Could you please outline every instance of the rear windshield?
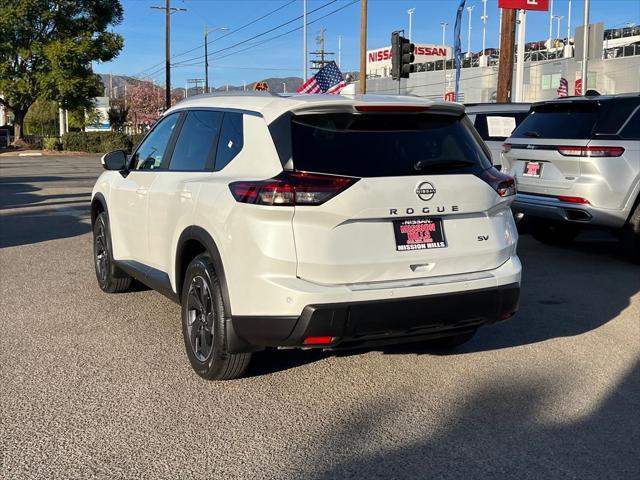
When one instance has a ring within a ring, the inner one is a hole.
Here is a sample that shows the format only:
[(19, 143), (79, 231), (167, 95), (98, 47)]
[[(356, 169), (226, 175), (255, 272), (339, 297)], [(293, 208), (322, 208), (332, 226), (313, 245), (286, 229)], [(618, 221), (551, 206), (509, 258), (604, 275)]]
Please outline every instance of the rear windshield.
[(296, 170), (359, 177), (407, 176), (429, 173), (440, 174), (452, 174), (475, 173), (491, 167), (491, 162), (479, 143), (480, 139), (472, 130), (470, 122), (466, 117), (443, 114), (366, 114), (337, 113), (333, 114), (314, 114), (295, 116), (292, 120), (292, 151), (293, 165)]
[(541, 138), (564, 139), (587, 139), (591, 136), (600, 113), (600, 108), (596, 101), (582, 104), (570, 103), (561, 104), (551, 103), (534, 107), (531, 112), (516, 129), (512, 134), (512, 138)]

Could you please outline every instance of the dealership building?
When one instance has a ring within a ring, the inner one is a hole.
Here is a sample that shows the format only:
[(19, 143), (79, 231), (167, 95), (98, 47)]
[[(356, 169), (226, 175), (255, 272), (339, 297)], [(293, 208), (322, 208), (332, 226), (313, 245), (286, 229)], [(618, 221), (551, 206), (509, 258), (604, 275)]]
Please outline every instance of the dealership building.
[[(391, 74), (391, 46), (388, 46), (367, 51), (367, 63), (366, 72), (368, 77), (389, 77)], [(425, 44), (415, 44), (415, 49), (414, 51), (415, 59), (414, 63), (420, 64), (451, 59), (453, 54), (451, 47), (443, 45)]]

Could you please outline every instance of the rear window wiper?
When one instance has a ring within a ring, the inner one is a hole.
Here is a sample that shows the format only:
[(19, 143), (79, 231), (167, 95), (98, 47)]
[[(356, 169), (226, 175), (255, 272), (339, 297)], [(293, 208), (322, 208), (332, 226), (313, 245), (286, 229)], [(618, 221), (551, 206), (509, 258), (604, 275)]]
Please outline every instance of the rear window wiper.
[(428, 161), (423, 160), (419, 160), (414, 163), (414, 170), (420, 172), (431, 168), (435, 169), (444, 168), (450, 168), (454, 169), (458, 168), (462, 168), (475, 165), (475, 163), (467, 160), (451, 159), (446, 160)]
[(523, 133), (523, 136), (528, 137), (536, 138), (540, 138), (540, 134), (538, 132), (534, 131), (527, 131)]

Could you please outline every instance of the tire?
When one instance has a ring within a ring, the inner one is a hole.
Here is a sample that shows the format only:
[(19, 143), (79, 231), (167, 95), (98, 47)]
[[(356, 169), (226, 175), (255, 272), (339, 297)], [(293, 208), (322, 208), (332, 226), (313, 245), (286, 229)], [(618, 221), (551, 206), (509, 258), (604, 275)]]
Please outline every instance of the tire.
[(187, 267), (181, 295), (183, 335), (187, 356), (195, 372), (203, 378), (209, 380), (230, 380), (242, 376), (249, 364), (251, 357), (251, 353), (243, 353), (233, 354), (228, 352), (225, 316), (225, 309), (222, 297), (222, 292), (210, 256), (205, 253), (196, 257)]
[(638, 204), (635, 209), (624, 228), (622, 238), (626, 251), (631, 258), (631, 259), (640, 264), (640, 204)]
[(566, 245), (574, 240), (581, 230), (581, 226), (559, 221), (548, 220), (543, 218), (526, 216), (526, 227), (529, 233), (537, 240), (542, 243), (549, 245)]
[(100, 287), (105, 293), (119, 293), (124, 292), (130, 289), (133, 279), (119, 268), (116, 265), (113, 259), (112, 248), (108, 217), (106, 212), (101, 212), (97, 217), (93, 226), (93, 246), (94, 264), (97, 280)]
[(433, 348), (437, 349), (446, 350), (450, 350), (462, 345), (472, 339), (477, 331), (475, 328), (473, 331), (457, 335), (445, 337), (438, 338), (428, 341), (428, 345)]

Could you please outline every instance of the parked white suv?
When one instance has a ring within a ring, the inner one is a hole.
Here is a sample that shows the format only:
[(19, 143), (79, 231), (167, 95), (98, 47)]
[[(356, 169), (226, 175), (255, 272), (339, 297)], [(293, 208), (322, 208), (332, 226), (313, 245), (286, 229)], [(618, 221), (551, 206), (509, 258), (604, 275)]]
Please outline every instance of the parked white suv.
[(108, 293), (128, 290), (133, 277), (180, 303), (186, 352), (195, 372), (207, 379), (238, 378), (247, 366), (252, 352), (267, 347), (332, 349), (407, 341), (438, 339), (440, 345), (453, 346), (469, 339), (480, 325), (510, 318), (518, 308), (521, 265), (516, 253), (517, 234), (510, 207), (515, 194), (514, 180), (491, 167), (488, 152), (460, 105), (403, 97), (308, 95), (203, 95), (187, 99), (166, 112), (129, 158), (120, 150), (103, 156), (105, 169), (94, 188), (92, 201), (95, 265), (99, 286)]

